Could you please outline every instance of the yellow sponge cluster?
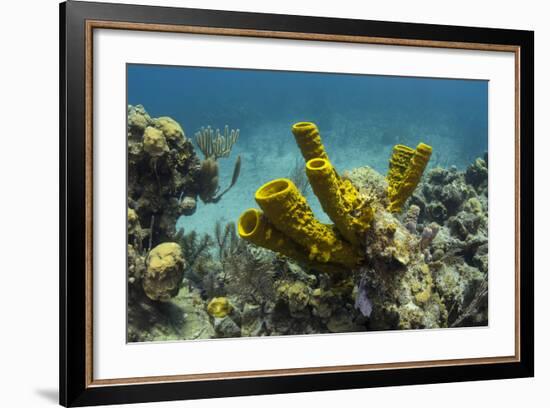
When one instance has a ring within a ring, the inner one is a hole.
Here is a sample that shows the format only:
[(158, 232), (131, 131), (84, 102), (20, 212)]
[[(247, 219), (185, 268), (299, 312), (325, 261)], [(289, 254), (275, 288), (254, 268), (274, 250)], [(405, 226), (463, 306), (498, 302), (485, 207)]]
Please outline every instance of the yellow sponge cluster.
[(363, 201), (356, 189), (349, 180), (343, 180), (339, 177), (328, 159), (316, 158), (309, 160), (306, 164), (306, 173), (315, 194), (318, 198), (324, 211), (334, 223), (336, 227), (346, 241), (356, 246), (360, 244), (361, 240), (361, 236), (368, 228), (373, 217), (373, 210), (368, 206), (363, 206)]
[(357, 263), (357, 257), (353, 248), (338, 237), (333, 229), (319, 222), (315, 217), (306, 200), (291, 180), (287, 179), (276, 179), (264, 185), (257, 190), (255, 197), (258, 204), (266, 216), (276, 227), (280, 231), (288, 237), (299, 244), (307, 250), (309, 260), (325, 263), (331, 261), (351, 268)]
[(432, 153), (432, 147), (421, 142), (415, 150), (404, 145), (396, 145), (393, 150), (387, 177), (388, 185), (388, 196), (390, 203), (388, 209), (391, 212), (400, 212), (404, 203), (413, 193), (419, 182)]
[(226, 297), (214, 297), (209, 303), (207, 307), (207, 313), (214, 317), (222, 318), (230, 314), (233, 308), (229, 301)]
[(319, 131), (316, 125), (310, 122), (298, 122), (292, 126), (291, 130), (306, 162), (314, 158), (329, 159), (322, 143)]
[(309, 122), (301, 122), (292, 126), (292, 132), (306, 162), (306, 172), (314, 193), (318, 198), (324, 210), (335, 225), (325, 225), (317, 220), (306, 200), (291, 180), (282, 178), (273, 180), (260, 187), (254, 197), (263, 212), (250, 208), (242, 214), (238, 222), (238, 229), (240, 237), (255, 244), (329, 272), (356, 267), (362, 258), (361, 237), (369, 227), (373, 217), (373, 211), (365, 202), (350, 181), (341, 179), (333, 167), (324, 148), (317, 126)]
[(245, 211), (240, 217), (238, 224), (238, 232), (241, 237), (256, 245), (279, 253), (283, 255), (297, 260), (302, 262), (308, 260), (308, 257), (300, 246), (293, 241), (288, 239), (281, 231), (277, 230), (264, 214), (258, 209), (253, 208)]
[(311, 260), (305, 248), (274, 227), (270, 220), (266, 217), (262, 211), (252, 208), (243, 212), (238, 221), (238, 232), (240, 237), (256, 245), (273, 251), (302, 263), (305, 263), (318, 270), (329, 273), (340, 272), (342, 267), (335, 264), (318, 262)]

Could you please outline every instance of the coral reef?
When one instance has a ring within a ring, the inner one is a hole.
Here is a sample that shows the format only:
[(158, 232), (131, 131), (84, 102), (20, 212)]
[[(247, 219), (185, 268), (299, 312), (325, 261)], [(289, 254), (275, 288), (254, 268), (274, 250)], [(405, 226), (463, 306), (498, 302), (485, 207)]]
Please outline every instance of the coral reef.
[[(431, 229), (423, 241), (414, 235), (419, 211), (419, 206), (408, 212), (407, 228), (391, 213), (398, 212), (417, 186), (431, 154), (431, 147), (420, 142), (416, 150), (400, 145), (395, 147), (390, 163), (387, 188), (382, 184), (383, 178), (355, 171), (341, 178), (331, 164), (317, 128), (314, 123), (300, 122), (291, 128), (306, 163), (306, 173), (313, 190), (323, 209), (334, 223), (332, 227), (317, 222), (304, 197), (289, 179), (276, 179), (257, 189), (255, 198), (264, 213), (248, 209), (240, 218), (238, 224), (241, 238), (295, 259), (315, 272), (315, 266), (303, 261), (303, 256), (294, 253), (304, 251), (311, 262), (342, 265), (348, 274), (337, 273), (336, 282), (347, 283), (348, 291), (339, 294), (352, 297), (353, 279), (358, 279), (362, 284), (355, 289), (355, 313), (321, 310), (319, 316), (330, 316), (326, 326), (329, 331), (343, 330), (342, 326), (353, 327), (357, 310), (366, 318), (373, 329), (439, 327), (446, 313), (437, 296), (432, 296), (433, 280), (423, 254), (423, 245), (428, 245), (436, 234)], [(315, 290), (304, 288), (304, 283), (282, 283), (278, 288), (279, 298), (285, 294), (291, 316), (304, 310)], [(316, 291), (318, 296), (314, 304), (319, 310), (327, 307), (321, 291)]]
[[(176, 232), (175, 227), (177, 219), (182, 215), (190, 215), (195, 211), (197, 192), (201, 189), (199, 177), (200, 161), (194, 151), (191, 141), (187, 139), (180, 125), (169, 117), (151, 118), (142, 105), (130, 106), (128, 108), (128, 206), (143, 228), (148, 227), (146, 233), (134, 238), (142, 241), (138, 243), (130, 242), (149, 250), (155, 245), (173, 239)], [(148, 248), (146, 245), (148, 240), (152, 243)]]
[[(314, 193), (319, 200), (323, 209), (334, 223), (334, 227), (324, 225), (316, 220), (304, 197), (290, 179), (277, 179), (267, 183), (257, 190), (255, 197), (268, 220), (264, 224), (269, 225), (269, 234), (263, 233), (250, 227), (260, 223), (249, 223), (254, 217), (250, 209), (239, 219), (239, 230), (242, 238), (274, 250), (278, 247), (283, 255), (292, 256), (289, 247), (293, 250), (304, 248), (309, 259), (321, 263), (336, 263), (351, 269), (357, 266), (363, 258), (360, 253), (364, 245), (364, 238), (374, 217), (375, 206), (374, 195), (370, 194), (368, 189), (357, 189), (349, 179), (349, 175), (341, 178), (332, 165), (322, 142), (318, 128), (314, 123), (300, 122), (293, 125), (291, 130), (306, 162), (306, 174)], [(407, 198), (411, 195), (419, 181), (431, 154), (431, 146), (420, 143), (415, 150), (399, 144), (395, 147), (390, 163), (390, 170), (388, 176), (388, 185), (389, 211), (399, 211)], [(277, 233), (277, 239), (266, 239), (274, 228), (297, 244), (274, 245), (276, 241), (281, 241), (282, 237)], [(304, 257), (294, 256), (299, 261)]]
[[(240, 156), (236, 160), (230, 185), (223, 191), (219, 193), (219, 170), (217, 159), (228, 156), (239, 135), (239, 131), (225, 129), (225, 136), (218, 132), (214, 134), (209, 127), (201, 133), (199, 146), (206, 158), (201, 161), (197, 156), (191, 142), (186, 136), (180, 124), (168, 117), (151, 118), (142, 105), (128, 105), (128, 206), (146, 232), (135, 238), (142, 241), (130, 243), (140, 245), (140, 250), (145, 249), (150, 250), (152, 246), (173, 239), (176, 233), (175, 225), (178, 217), (194, 215), (197, 207), (197, 197), (206, 203), (217, 203), (237, 182), (241, 167)], [(151, 243), (147, 247), (147, 239)]]
[(201, 162), (179, 123), (169, 117), (152, 118), (141, 105), (129, 105), (127, 120), (128, 158), (128, 207), (127, 211), (128, 245), (128, 340), (133, 341), (211, 337), (217, 335), (214, 326), (210, 321), (202, 291), (193, 287), (191, 270), (204, 270), (207, 264), (204, 254), (212, 243), (209, 238), (200, 240), (192, 233), (184, 235), (182, 231), (176, 232), (176, 221), (181, 216), (192, 216), (196, 211), (198, 198), (207, 203), (216, 203), (236, 183), (240, 173), (241, 159), (237, 157), (230, 186), (220, 193), (218, 183), (219, 171), (216, 159), (228, 156), (239, 135), (239, 131), (226, 131), (225, 135), (216, 134), (213, 140), (208, 139), (209, 130), (201, 140), (213, 144), (204, 146), (205, 159)]
[[(175, 231), (175, 220), (180, 216), (194, 216), (198, 199), (205, 203), (216, 203), (236, 183), (240, 173), (241, 159), (237, 157), (230, 186), (220, 193), (218, 159), (230, 156), (239, 131), (204, 129), (196, 134), (196, 142), (205, 159), (199, 160), (179, 124), (168, 117), (151, 118), (140, 105), (128, 110), (128, 149), (130, 169), (128, 203), (128, 341), (148, 341), (364, 331), (431, 328), (486, 325), (488, 321), (487, 159), (476, 159), (466, 170), (433, 168), (422, 177), (432, 149), (422, 143), (415, 149), (400, 145), (394, 146), (387, 177), (366, 166), (339, 173), (332, 164), (315, 123), (299, 122), (290, 129), (303, 156), (290, 173), (296, 176), (269, 181), (256, 190), (255, 198), (260, 209), (251, 208), (243, 212), (236, 223), (218, 221), (211, 234), (199, 234), (194, 231)], [(327, 225), (316, 219), (306, 197), (307, 187), (312, 191), (333, 224)]]
[[(385, 210), (383, 203), (378, 203), (371, 226), (365, 235), (365, 254), (364, 261), (353, 273), (355, 280), (354, 306), (364, 318), (368, 318), (366, 325), (371, 330), (426, 328), (440, 327), (445, 311), (440, 307), (437, 296), (432, 293), (433, 280), (420, 248), (420, 238), (409, 230), (395, 215)], [(371, 191), (381, 189), (384, 185), (382, 177), (364, 177), (363, 172), (371, 173), (372, 169), (362, 168), (364, 171), (357, 170), (349, 175), (351, 181), (358, 185), (366, 180), (373, 183), (381, 183), (379, 187), (371, 186)]]
[[(435, 168), (427, 172), (426, 176), (403, 209), (404, 215), (395, 217), (381, 211), (376, 211), (373, 226), (367, 236), (367, 265), (361, 272), (361, 302), (367, 297), (372, 307), (368, 325), (369, 329), (444, 327), (487, 325), (487, 274), (488, 270), (487, 219), (487, 165), (485, 160), (477, 159), (463, 173), (452, 167), (448, 169)], [(366, 183), (371, 184), (370, 191), (381, 191), (384, 185), (380, 179), (372, 176), (373, 170), (365, 167), (353, 170), (348, 177), (357, 185)], [(384, 242), (389, 233), (393, 234), (393, 242)], [(472, 174), (482, 174), (478, 178)], [(397, 266), (406, 264), (406, 268)]]
[[(428, 172), (426, 178), (411, 198), (411, 205), (419, 206), (418, 229), (424, 242), (422, 248), (433, 275), (435, 287), (448, 310), (447, 326), (469, 325), (487, 325), (488, 248), (488, 167), (486, 159), (478, 158), (463, 173), (452, 166), (450, 169), (435, 168)], [(430, 242), (425, 242), (428, 235), (434, 235), (429, 238)]]

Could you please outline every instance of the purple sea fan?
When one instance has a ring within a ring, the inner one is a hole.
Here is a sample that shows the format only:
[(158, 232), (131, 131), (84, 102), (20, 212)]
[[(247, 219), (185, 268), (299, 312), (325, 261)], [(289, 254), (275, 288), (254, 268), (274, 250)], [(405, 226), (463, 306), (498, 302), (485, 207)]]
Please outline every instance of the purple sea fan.
[(373, 308), (372, 301), (368, 297), (366, 286), (366, 279), (362, 278), (359, 284), (355, 301), (355, 308), (361, 312), (364, 317), (370, 317)]

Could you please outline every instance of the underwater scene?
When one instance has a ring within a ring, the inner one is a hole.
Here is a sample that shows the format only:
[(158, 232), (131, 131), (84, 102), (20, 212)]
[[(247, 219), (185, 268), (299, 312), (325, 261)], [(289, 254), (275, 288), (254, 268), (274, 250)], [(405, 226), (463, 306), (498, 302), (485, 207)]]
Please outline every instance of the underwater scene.
[(127, 64), (127, 342), (170, 341), (244, 337), (340, 333), (391, 330), (450, 328), (488, 326), (488, 81), (372, 75)]

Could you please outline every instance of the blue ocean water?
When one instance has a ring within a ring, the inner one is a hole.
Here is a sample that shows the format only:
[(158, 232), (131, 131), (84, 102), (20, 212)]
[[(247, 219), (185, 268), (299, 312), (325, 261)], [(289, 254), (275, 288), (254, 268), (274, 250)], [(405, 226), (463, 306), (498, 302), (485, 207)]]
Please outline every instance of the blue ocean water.
[[(222, 129), (225, 125), (240, 129), (240, 137), (229, 158), (220, 158), (220, 185), (223, 190), (230, 182), (236, 157), (240, 155), (242, 162), (241, 173), (237, 184), (216, 204), (199, 204), (194, 216), (179, 218), (178, 227), (186, 230), (211, 233), (217, 220), (228, 222), (235, 221), (246, 208), (255, 207), (254, 193), (259, 186), (275, 178), (289, 176), (301, 156), (290, 129), (293, 123), (301, 121), (315, 122), (318, 126), (326, 149), (334, 166), (341, 172), (368, 165), (385, 175), (393, 145), (400, 143), (414, 147), (421, 141), (434, 147), (430, 166), (436, 166), (464, 168), (488, 149), (488, 81), (473, 80), (422, 78), (342, 74), (145, 65), (130, 64), (127, 69), (127, 103), (133, 105), (142, 104), (152, 117), (170, 116), (181, 124), (187, 137), (194, 139), (194, 135), (202, 126)], [(308, 201), (319, 219), (328, 222), (315, 197), (310, 193)]]

